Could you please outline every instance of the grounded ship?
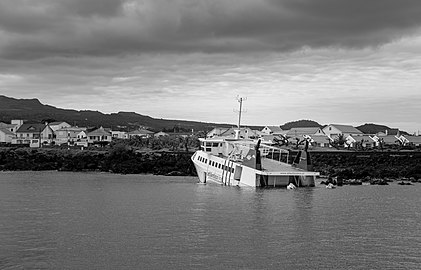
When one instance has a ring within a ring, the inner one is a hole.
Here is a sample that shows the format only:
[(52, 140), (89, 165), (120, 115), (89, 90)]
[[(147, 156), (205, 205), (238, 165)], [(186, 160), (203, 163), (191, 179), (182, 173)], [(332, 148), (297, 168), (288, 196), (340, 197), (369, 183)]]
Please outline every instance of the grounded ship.
[[(290, 152), (284, 149), (270, 145), (265, 144), (258, 140), (245, 139), (239, 138), (240, 123), (237, 128), (235, 138), (225, 138), (219, 137), (199, 139), (201, 144), (201, 149), (195, 152), (191, 158), (196, 169), (200, 182), (204, 183), (210, 181), (226, 185), (232, 185), (256, 187), (287, 187), (314, 186), (316, 177), (320, 173), (311, 171), (312, 169), (311, 157), (307, 150), (308, 146), (308, 140), (304, 149), (299, 151), (291, 164), (288, 163)], [(240, 101), (240, 115), (239, 119), (241, 119), (241, 99)]]

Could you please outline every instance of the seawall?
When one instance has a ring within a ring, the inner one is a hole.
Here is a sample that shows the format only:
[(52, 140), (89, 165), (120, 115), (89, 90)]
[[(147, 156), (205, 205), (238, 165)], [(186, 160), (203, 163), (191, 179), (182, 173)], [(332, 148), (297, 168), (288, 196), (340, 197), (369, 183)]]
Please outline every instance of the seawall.
[[(35, 171), (44, 170), (79, 171), (100, 171), (127, 174), (134, 174), (145, 173), (165, 175), (197, 175), (190, 159), (192, 152), (169, 152), (157, 151), (141, 152), (122, 147), (117, 147), (106, 150), (86, 150), (47, 148), (36, 149), (26, 148), (0, 148), (0, 170), (31, 170)], [(319, 171), (322, 175), (331, 176), (340, 176), (345, 179), (381, 178), (413, 177), (421, 180), (421, 152), (405, 152), (401, 151), (387, 152), (380, 152), (322, 151), (318, 152), (314, 151), (310, 153), (315, 171)], [(293, 158), (293, 154), (289, 157)]]

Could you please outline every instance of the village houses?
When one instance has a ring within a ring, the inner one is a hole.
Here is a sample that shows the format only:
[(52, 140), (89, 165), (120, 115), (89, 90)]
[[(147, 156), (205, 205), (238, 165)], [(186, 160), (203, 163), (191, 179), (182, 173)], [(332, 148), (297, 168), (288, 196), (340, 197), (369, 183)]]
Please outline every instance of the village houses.
[[(412, 146), (417, 147), (421, 146), (421, 136), (401, 135), (398, 129), (390, 129), (374, 134), (365, 134), (351, 125), (330, 124), (322, 128), (318, 127), (301, 127), (284, 130), (278, 126), (266, 126), (261, 130), (256, 130), (246, 127), (242, 127), (238, 133), (236, 127), (226, 128), (215, 128), (206, 134), (207, 137), (212, 137), (235, 138), (237, 132), (240, 139), (261, 139), (264, 143), (272, 145), (287, 141), (286, 145), (302, 144), (303, 140), (308, 140), (311, 149), (332, 147), (332, 142), (341, 136), (346, 140), (345, 147), (353, 148), (360, 147), (366, 149), (370, 149), (375, 147), (396, 146)], [(68, 123), (64, 121), (59, 121), (48, 123), (26, 123), (22, 120), (12, 120), (10, 124), (0, 122), (0, 143), (16, 145), (27, 145), (31, 147), (41, 147), (47, 145), (62, 145), (75, 146), (104, 145), (109, 143), (114, 139), (149, 138), (167, 136), (171, 137), (172, 135), (187, 137), (192, 135), (192, 133), (169, 133), (160, 131), (155, 133), (143, 127), (129, 132), (113, 130), (109, 128), (100, 127), (92, 130), (85, 127), (80, 127), (72, 126)]]

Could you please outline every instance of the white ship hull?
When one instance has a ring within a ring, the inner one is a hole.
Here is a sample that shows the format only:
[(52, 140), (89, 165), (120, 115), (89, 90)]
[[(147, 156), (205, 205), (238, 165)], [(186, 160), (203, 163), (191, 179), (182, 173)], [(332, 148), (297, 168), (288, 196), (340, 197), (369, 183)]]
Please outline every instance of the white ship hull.
[(198, 151), (191, 157), (198, 175), (199, 181), (203, 183), (213, 182), (225, 185), (234, 185), (254, 187), (268, 186), (271, 187), (286, 187), (290, 182), (297, 186), (315, 186), (315, 178), (319, 173), (306, 171), (298, 169), (288, 164), (268, 159), (262, 159), (263, 166), (262, 170), (255, 169), (240, 163), (230, 160), (225, 157), (220, 157), (204, 151)]

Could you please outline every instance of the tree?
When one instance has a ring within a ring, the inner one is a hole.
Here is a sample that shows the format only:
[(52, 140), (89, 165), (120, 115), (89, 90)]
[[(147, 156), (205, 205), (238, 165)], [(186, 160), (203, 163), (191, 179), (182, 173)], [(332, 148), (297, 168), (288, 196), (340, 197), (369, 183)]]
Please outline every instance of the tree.
[(331, 146), (337, 149), (338, 149), (345, 146), (345, 145), (349, 145), (348, 144), (346, 140), (344, 135), (343, 134), (339, 134), (332, 142), (330, 139), (329, 143)]

